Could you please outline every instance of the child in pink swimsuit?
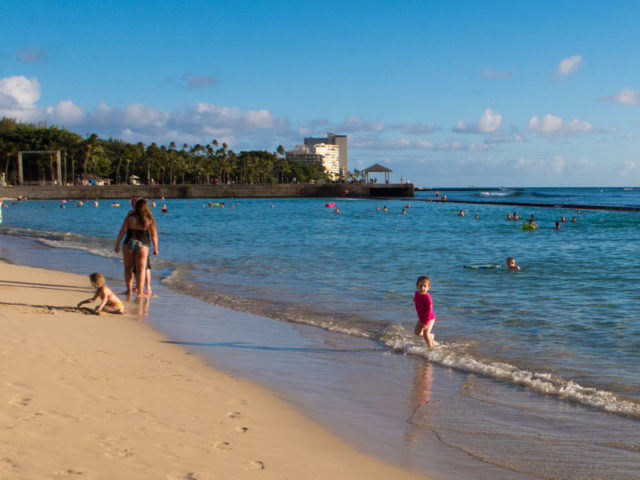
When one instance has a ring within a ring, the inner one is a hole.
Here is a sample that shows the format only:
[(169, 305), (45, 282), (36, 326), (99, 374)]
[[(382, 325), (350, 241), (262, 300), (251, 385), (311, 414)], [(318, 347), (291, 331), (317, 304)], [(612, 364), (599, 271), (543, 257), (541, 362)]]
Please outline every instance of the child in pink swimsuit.
[(99, 305), (95, 307), (95, 311), (99, 312), (103, 310), (110, 313), (116, 313), (120, 314), (124, 313), (124, 306), (121, 301), (105, 283), (105, 277), (100, 273), (94, 273), (89, 276), (92, 286), (97, 289), (93, 297), (82, 301), (77, 304), (77, 308), (86, 303), (91, 303), (100, 297), (101, 301)]
[(422, 276), (418, 278), (416, 285), (416, 291), (413, 299), (418, 317), (418, 321), (414, 330), (415, 335), (423, 337), (429, 347), (433, 347), (435, 342), (435, 336), (431, 331), (436, 321), (435, 315), (433, 311), (432, 300), (428, 292), (430, 285), (430, 277)]

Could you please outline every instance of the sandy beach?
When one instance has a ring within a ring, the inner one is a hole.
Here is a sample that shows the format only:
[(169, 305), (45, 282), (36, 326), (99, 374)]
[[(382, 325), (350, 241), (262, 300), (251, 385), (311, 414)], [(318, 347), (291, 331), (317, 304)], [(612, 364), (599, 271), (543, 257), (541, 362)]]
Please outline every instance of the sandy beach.
[[(0, 363), (2, 386), (0, 478), (35, 479), (70, 477), (117, 479), (189, 479), (238, 478), (317, 479), (340, 478), (398, 479), (425, 478), (362, 454), (299, 413), (278, 396), (243, 379), (234, 378), (215, 370), (198, 357), (172, 344), (146, 324), (138, 322), (135, 313), (95, 315), (75, 308), (77, 302), (93, 295), (86, 276), (2, 263), (0, 267), (0, 330), (3, 340)], [(127, 301), (128, 312), (135, 312), (135, 305)]]

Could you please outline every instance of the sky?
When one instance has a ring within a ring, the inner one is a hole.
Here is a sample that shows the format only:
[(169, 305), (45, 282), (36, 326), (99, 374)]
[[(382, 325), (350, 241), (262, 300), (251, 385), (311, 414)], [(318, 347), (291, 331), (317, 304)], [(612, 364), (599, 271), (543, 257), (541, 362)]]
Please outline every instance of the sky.
[(404, 1), (301, 1), (0, 0), (0, 116), (66, 128), (84, 136), (94, 133), (131, 142), (189, 145), (226, 142), (233, 151), (292, 149), (307, 136), (320, 137), (329, 132), (348, 135), (350, 171), (379, 163), (393, 170), (392, 181), (408, 180), (421, 187), (640, 186), (640, 1)]

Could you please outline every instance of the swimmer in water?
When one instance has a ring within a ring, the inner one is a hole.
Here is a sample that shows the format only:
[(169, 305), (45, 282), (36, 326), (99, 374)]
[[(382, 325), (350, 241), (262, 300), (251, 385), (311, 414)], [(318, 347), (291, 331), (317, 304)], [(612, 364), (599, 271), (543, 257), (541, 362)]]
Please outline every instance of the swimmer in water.
[(521, 267), (515, 263), (517, 262), (516, 261), (514, 257), (508, 257), (506, 260), (506, 264), (509, 269), (514, 270), (521, 270)]

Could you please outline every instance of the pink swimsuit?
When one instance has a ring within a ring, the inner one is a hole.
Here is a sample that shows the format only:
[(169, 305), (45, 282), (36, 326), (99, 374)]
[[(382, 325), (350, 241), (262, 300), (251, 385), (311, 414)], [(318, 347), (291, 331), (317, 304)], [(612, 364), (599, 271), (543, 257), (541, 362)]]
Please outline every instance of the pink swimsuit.
[(432, 300), (428, 292), (423, 295), (416, 291), (414, 297), (414, 302), (419, 321), (426, 325), (432, 320), (435, 324), (436, 318), (433, 309), (432, 304)]

